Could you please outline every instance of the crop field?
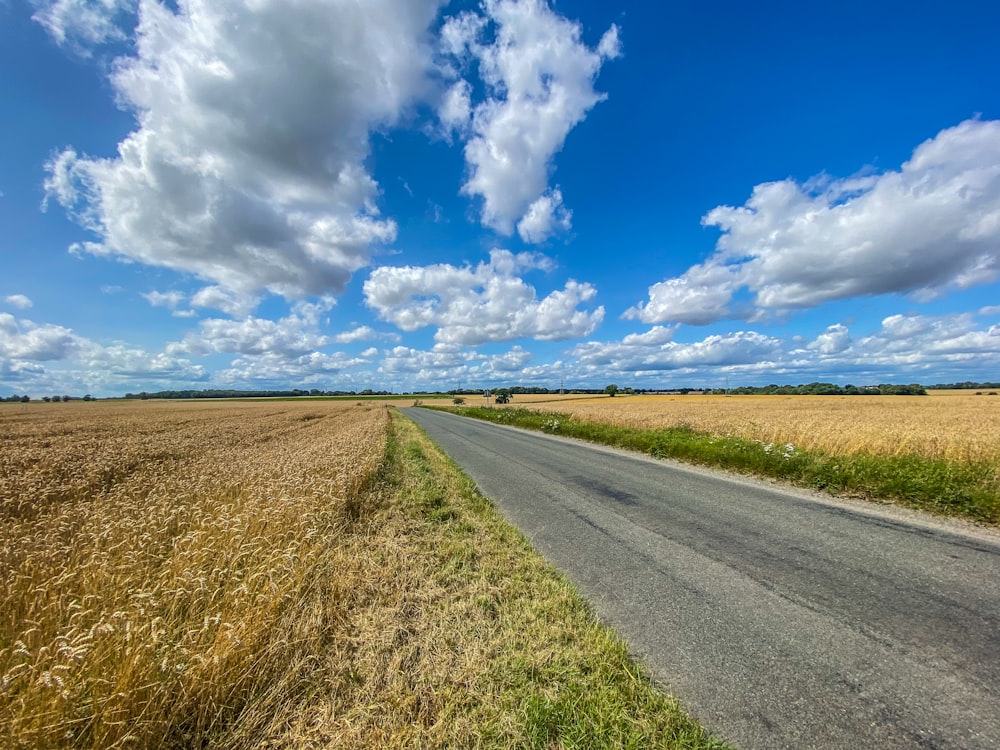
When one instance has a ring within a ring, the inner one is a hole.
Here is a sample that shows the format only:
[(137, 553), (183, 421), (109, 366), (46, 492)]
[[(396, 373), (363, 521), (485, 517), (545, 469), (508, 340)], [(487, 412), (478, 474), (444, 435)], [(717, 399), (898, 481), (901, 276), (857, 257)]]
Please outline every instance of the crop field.
[(517, 396), (512, 406), (571, 414), (577, 418), (621, 427), (658, 428), (684, 426), (714, 435), (742, 438), (784, 448), (791, 443), (796, 449), (832, 454), (913, 455), (962, 463), (1000, 460), (1000, 397), (965, 391), (930, 391), (930, 396), (762, 396), (681, 395), (599, 396)]
[(337, 578), (318, 579), (336, 555), (331, 540), (349, 531), (354, 507), (377, 470), (384, 452), (388, 416), (384, 407), (302, 404), (168, 404), (151, 403), (35, 405), (0, 410), (0, 712), (5, 741), (22, 747), (183, 745), (210, 734), (256, 698), (259, 714), (245, 723), (249, 727), (267, 720), (266, 710), (296, 697), (293, 689), (282, 695), (297, 671), (306, 669), (329, 621), (337, 618)]

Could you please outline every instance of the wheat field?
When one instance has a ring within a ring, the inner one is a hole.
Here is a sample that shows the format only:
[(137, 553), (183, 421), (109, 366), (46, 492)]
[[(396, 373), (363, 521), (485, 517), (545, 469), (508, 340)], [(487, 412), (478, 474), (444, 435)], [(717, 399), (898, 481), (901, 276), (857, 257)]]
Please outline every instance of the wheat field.
[(684, 426), (716, 435), (738, 437), (781, 446), (792, 444), (796, 449), (818, 451), (834, 455), (865, 453), (876, 455), (910, 454), (961, 462), (1000, 461), (1000, 397), (968, 391), (931, 391), (929, 396), (824, 396), (620, 395), (612, 399), (606, 396), (517, 396), (511, 405), (546, 411), (568, 413), (577, 418), (620, 426), (650, 428)]
[(385, 406), (346, 403), (203, 403), (126, 402), (17, 405), (0, 409), (0, 726), (7, 747), (193, 747), (229, 731), (228, 746), (256, 745), (247, 738), (275, 735), (274, 720), (316, 685), (308, 678), (331, 633), (345, 617), (342, 592), (364, 585), (352, 576), (351, 552), (342, 550), (385, 452), (388, 418)]

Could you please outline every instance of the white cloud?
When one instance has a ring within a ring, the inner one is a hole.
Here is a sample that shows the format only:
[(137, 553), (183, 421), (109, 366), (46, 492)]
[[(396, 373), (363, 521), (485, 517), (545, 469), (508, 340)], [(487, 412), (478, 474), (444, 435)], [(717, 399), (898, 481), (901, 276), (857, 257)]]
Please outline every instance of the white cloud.
[(605, 33), (602, 37), (598, 45), (597, 50), (598, 54), (604, 59), (615, 59), (621, 56), (621, 45), (618, 32), (618, 27), (613, 24)]
[(336, 304), (336, 300), (333, 296), (325, 295), (313, 301), (305, 300), (299, 300), (292, 305), (292, 310), (293, 316), (298, 316), (301, 320), (303, 325), (315, 328), (319, 325), (324, 314), (333, 308)]
[(658, 326), (645, 334), (631, 335), (619, 342), (589, 342), (576, 346), (572, 351), (579, 365), (594, 373), (603, 371), (627, 373), (713, 368), (770, 362), (780, 358), (782, 341), (750, 330), (721, 335), (712, 335), (698, 342), (682, 343), (673, 341), (673, 331)]
[(332, 337), (332, 341), (336, 343), (351, 343), (359, 341), (370, 340), (379, 336), (370, 326), (362, 325), (348, 331), (343, 332)]
[(192, 296), (191, 303), (193, 307), (218, 309), (234, 317), (243, 317), (249, 315), (259, 302), (259, 298), (253, 295), (242, 294), (231, 291), (217, 285), (212, 285), (201, 289)]
[(19, 319), (8, 313), (0, 313), (0, 358), (4, 359), (34, 361), (34, 362), (66, 359), (78, 351), (84, 340), (65, 327), (51, 324), (37, 324), (29, 320)]
[(476, 267), (441, 264), (423, 267), (382, 267), (374, 270), (364, 285), (366, 303), (377, 312), (380, 318), (391, 322), (407, 332), (432, 325), (439, 327), (434, 337), (439, 343), (471, 345), (492, 341), (505, 341), (522, 337), (543, 340), (561, 340), (581, 337), (591, 334), (604, 318), (604, 307), (599, 307), (592, 311), (577, 309), (596, 295), (596, 289), (589, 284), (571, 280), (562, 288), (538, 300), (535, 289), (515, 274), (522, 271), (551, 268), (551, 261), (543, 256), (529, 253), (514, 254), (504, 250), (493, 250), (488, 263), (481, 263)]
[(472, 112), (471, 105), (471, 86), (466, 80), (460, 80), (447, 90), (438, 109), (438, 115), (447, 135), (454, 131), (461, 135), (465, 134), (469, 127)]
[(86, 370), (85, 380), (92, 384), (107, 383), (112, 385), (123, 382), (149, 382), (151, 387), (157, 383), (167, 384), (201, 382), (208, 380), (209, 373), (202, 365), (194, 365), (187, 359), (164, 352), (154, 353), (120, 343), (105, 347), (90, 344), (79, 361)]
[(851, 342), (850, 332), (848, 328), (840, 324), (835, 324), (827, 328), (825, 332), (817, 337), (808, 347), (824, 355), (835, 355), (847, 349)]
[(430, 376), (439, 371), (444, 379), (450, 374), (467, 371), (469, 364), (481, 361), (483, 357), (476, 352), (451, 344), (434, 344), (431, 350), (420, 350), (404, 346), (397, 346), (386, 351), (379, 370), (391, 373), (425, 373)]
[[(618, 55), (617, 27), (611, 26), (594, 51), (581, 42), (581, 26), (553, 12), (546, 0), (485, 0), (482, 16), (467, 12), (447, 20), (442, 29), (442, 49), (464, 64), (471, 58), (478, 64), (478, 73), (486, 89), (486, 98), (472, 106), (469, 87), (454, 84), (438, 113), (447, 128), (457, 128), (471, 106), (472, 118), (465, 154), (470, 174), (461, 192), (483, 198), (481, 217), (484, 224), (508, 236), (539, 199), (547, 194), (547, 182), (554, 155), (561, 150), (568, 134), (604, 96), (594, 91), (594, 82), (604, 61)], [(535, 218), (528, 220), (521, 238), (533, 243), (556, 228), (569, 226), (570, 212), (553, 207), (548, 212), (554, 217), (540, 234), (532, 228), (545, 208), (538, 204)]]
[(729, 303), (734, 292), (740, 285), (740, 270), (735, 267), (709, 263), (692, 266), (683, 276), (656, 283), (648, 289), (649, 298), (647, 302), (628, 309), (622, 316), (627, 319), (638, 319), (647, 323), (652, 323), (668, 321), (693, 325), (707, 324), (729, 315)]
[(92, 158), (68, 149), (50, 159), (46, 188), (98, 241), (79, 244), (82, 252), (123, 258), (194, 274), (245, 296), (265, 290), (291, 297), (341, 291), (351, 274), (368, 263), (373, 247), (395, 239), (396, 223), (378, 216), (378, 187), (365, 166), (371, 129), (392, 126), (408, 106), (425, 96), (432, 55), (427, 31), (438, 10), (438, 0), (295, 3), (273, 0), (246, 3), (233, 0), (188, 0), (175, 11), (163, 3), (142, 2), (134, 57), (117, 60), (111, 80), (120, 103), (134, 111), (139, 127), (119, 144), (115, 158)]
[(202, 367), (166, 352), (152, 353), (120, 343), (105, 346), (81, 336), (70, 329), (52, 324), (40, 324), (0, 312), (0, 380), (15, 382), (25, 381), (35, 393), (50, 391), (80, 393), (120, 388), (123, 382), (143, 382), (151, 386), (178, 382), (195, 382), (207, 380), (208, 372)]
[(154, 307), (164, 307), (170, 310), (173, 317), (184, 318), (192, 318), (197, 316), (196, 311), (191, 309), (178, 309), (181, 304), (186, 301), (187, 295), (181, 291), (175, 290), (167, 292), (160, 292), (155, 290), (141, 295)]
[(25, 295), (21, 294), (13, 294), (5, 297), (4, 299), (7, 304), (15, 308), (22, 310), (28, 309), (33, 306), (32, 300)]
[(637, 334), (635, 333), (626, 335), (621, 342), (626, 346), (657, 346), (671, 342), (680, 326), (662, 327), (664, 326), (655, 326), (646, 332)]
[[(730, 315), (751, 318), (763, 312), (815, 306), (831, 300), (892, 293), (909, 293), (919, 300), (934, 298), (951, 290), (989, 283), (1000, 277), (1000, 121), (969, 120), (943, 131), (916, 148), (911, 159), (897, 171), (840, 180), (817, 178), (801, 185), (789, 179), (756, 186), (744, 207), (719, 206), (708, 213), (702, 223), (723, 230), (714, 255), (681, 276), (650, 286), (648, 302), (632, 308), (625, 314), (648, 323), (671, 321), (705, 324)], [(734, 311), (729, 308), (734, 294), (744, 286), (754, 294), (754, 311)]]
[(378, 371), (389, 376), (401, 376), (419, 383), (436, 387), (454, 387), (458, 381), (463, 381), (469, 387), (515, 378), (523, 372), (525, 367), (532, 357), (531, 353), (518, 346), (514, 346), (507, 352), (489, 355), (448, 343), (438, 343), (429, 350), (420, 350), (403, 346), (397, 346), (385, 352)]
[(993, 326), (986, 330), (977, 329), (972, 314), (954, 314), (945, 316), (893, 315), (884, 319), (880, 330), (869, 336), (861, 338), (846, 352), (860, 362), (891, 365), (932, 366), (945, 362), (963, 361), (969, 358), (990, 355), (995, 362), (1000, 355), (1000, 326)]
[(125, 38), (126, 34), (119, 25), (125, 17), (135, 11), (137, 0), (30, 0), (35, 10), (32, 19), (42, 25), (54, 40), (60, 45), (70, 45), (83, 54), (88, 54), (88, 48), (111, 41), (119, 41)]
[(572, 212), (566, 209), (562, 203), (563, 198), (560, 190), (556, 189), (542, 195), (530, 205), (526, 213), (517, 225), (518, 234), (525, 243), (541, 243), (558, 230), (567, 231), (571, 226)]
[(186, 296), (183, 292), (175, 290), (167, 292), (160, 292), (155, 290), (141, 295), (154, 307), (164, 307), (173, 311), (186, 300)]
[(521, 372), (532, 358), (532, 354), (528, 351), (519, 346), (514, 346), (508, 352), (487, 357), (482, 367), (484, 371), (499, 376), (512, 375)]
[(340, 353), (331, 354), (316, 352), (290, 357), (278, 352), (268, 352), (259, 356), (238, 358), (232, 362), (230, 368), (221, 371), (216, 375), (219, 381), (231, 384), (252, 384), (262, 387), (286, 388), (291, 384), (302, 386), (328, 385), (331, 378), (337, 378), (360, 367), (371, 365), (368, 360)]
[(270, 355), (284, 357), (295, 357), (309, 354), (329, 343), (329, 338), (315, 331), (315, 322), (294, 314), (276, 321), (262, 318), (250, 317), (240, 321), (225, 319), (209, 319), (201, 321), (198, 332), (189, 334), (181, 341), (167, 345), (167, 352), (171, 354), (189, 354), (204, 356), (214, 353), (237, 353), (243, 355)]
[(36, 386), (40, 378), (45, 375), (45, 367), (30, 362), (6, 360), (0, 357), (0, 382), (13, 385), (23, 382)]

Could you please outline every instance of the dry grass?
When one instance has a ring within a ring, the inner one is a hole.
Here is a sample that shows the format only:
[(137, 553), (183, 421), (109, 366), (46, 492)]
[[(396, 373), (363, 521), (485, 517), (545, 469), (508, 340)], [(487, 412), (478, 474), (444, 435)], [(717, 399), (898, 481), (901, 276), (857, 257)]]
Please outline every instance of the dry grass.
[(302, 699), (304, 681), (331, 630), (345, 617), (340, 587), (358, 585), (348, 575), (330, 576), (345, 554), (337, 542), (349, 533), (357, 508), (384, 455), (387, 419), (385, 408), (336, 404), (136, 404), (41, 405), (0, 410), (0, 718), (4, 740), (14, 747), (105, 747), (196, 746), (229, 735), (235, 746)]
[(964, 463), (1000, 460), (1000, 397), (980, 396), (968, 391), (945, 391), (925, 397), (887, 396), (704, 396), (699, 395), (591, 397), (535, 398), (517, 397), (512, 406), (567, 413), (581, 419), (623, 427), (659, 428), (685, 425), (699, 431), (717, 435), (743, 438), (780, 446), (792, 444), (798, 449), (840, 455), (863, 453), (874, 455), (915, 455)]

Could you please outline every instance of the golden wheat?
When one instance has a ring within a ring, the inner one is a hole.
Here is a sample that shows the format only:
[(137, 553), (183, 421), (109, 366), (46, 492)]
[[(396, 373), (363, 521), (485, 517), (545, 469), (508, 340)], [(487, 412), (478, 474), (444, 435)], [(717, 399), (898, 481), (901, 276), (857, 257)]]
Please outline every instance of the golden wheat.
[(931, 392), (931, 396), (739, 396), (655, 395), (583, 398), (575, 396), (545, 400), (517, 397), (513, 405), (542, 410), (569, 413), (581, 419), (627, 427), (656, 428), (684, 425), (713, 434), (738, 437), (779, 445), (792, 444), (799, 449), (820, 451), (832, 454), (867, 453), (882, 455), (907, 454), (965, 462), (1000, 460), (1000, 397), (978, 396), (973, 392)]
[[(337, 592), (358, 582), (330, 572), (340, 562), (336, 539), (346, 533), (384, 454), (388, 422), (385, 407), (336, 403), (263, 403), (255, 404), (134, 402), (20, 406), (0, 408), (0, 729), (6, 741), (20, 747), (96, 746), (102, 747), (198, 744), (240, 715), (242, 728), (273, 720), (268, 707), (295, 698), (282, 694), (322, 648), (324, 635), (344, 616)], [(244, 715), (251, 705), (259, 716)]]

